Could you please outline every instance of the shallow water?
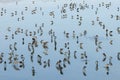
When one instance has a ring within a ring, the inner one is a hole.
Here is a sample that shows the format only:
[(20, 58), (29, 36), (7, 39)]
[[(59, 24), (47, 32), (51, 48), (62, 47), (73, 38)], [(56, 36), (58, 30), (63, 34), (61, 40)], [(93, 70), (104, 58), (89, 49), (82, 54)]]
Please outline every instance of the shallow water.
[[(6, 1), (0, 0), (0, 42), (0, 72), (1, 70), (0, 77), (3, 80), (7, 80), (11, 79), (18, 80), (41, 80), (39, 79), (46, 80), (85, 80), (118, 80), (120, 71), (118, 68), (120, 67), (120, 32), (119, 23), (120, 19), (119, 12), (119, 0), (110, 1), (112, 0), (105, 1), (107, 0), (90, 0), (92, 1), (86, 0), (29, 0), (19, 0), (17, 3), (16, 0), (12, 0)], [(70, 5), (76, 5), (72, 9)], [(42, 57), (41, 60), (38, 57), (38, 55)], [(64, 49), (60, 52), (60, 49)], [(116, 17), (118, 14), (118, 18)], [(41, 61), (41, 63), (37, 61)], [(97, 41), (94, 40), (97, 39)], [(63, 60), (66, 59), (66, 61)]]

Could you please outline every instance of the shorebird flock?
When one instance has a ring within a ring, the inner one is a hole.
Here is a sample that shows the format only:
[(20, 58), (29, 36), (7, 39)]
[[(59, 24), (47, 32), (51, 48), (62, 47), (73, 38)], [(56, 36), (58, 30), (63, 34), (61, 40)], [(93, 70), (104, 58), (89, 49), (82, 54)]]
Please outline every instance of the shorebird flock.
[[(87, 72), (88, 64), (95, 64), (91, 66), (93, 67), (95, 71), (99, 72), (99, 69), (103, 68), (104, 69), (103, 74), (108, 75), (110, 74), (110, 71), (114, 64), (115, 59), (119, 65), (120, 57), (120, 51), (114, 52), (115, 47), (120, 49), (119, 43), (119, 39), (120, 38), (116, 39), (116, 34), (119, 38), (120, 34), (120, 24), (119, 26), (120, 17), (119, 13), (120, 11), (119, 4), (115, 7), (113, 12), (112, 11), (113, 7), (113, 3), (109, 1), (106, 2), (102, 1), (100, 3), (92, 4), (88, 4), (87, 1), (83, 0), (82, 2), (77, 2), (70, 0), (70, 1), (59, 4), (55, 0), (51, 2), (52, 6), (47, 6), (48, 2), (45, 2), (45, 5), (39, 5), (40, 1), (38, 4), (37, 0), (33, 0), (28, 2), (28, 6), (27, 4), (22, 4), (22, 1), (20, 2), (16, 2), (12, 3), (16, 6), (10, 8), (7, 5), (13, 6), (12, 5), (8, 3), (0, 8), (0, 37), (1, 35), (0, 42), (1, 46), (0, 44), (0, 67), (4, 67), (3, 70), (7, 72), (9, 70), (8, 65), (12, 65), (12, 67), (9, 67), (17, 71), (25, 70), (28, 67), (32, 68), (31, 69), (31, 74), (32, 76), (36, 76), (37, 72), (36, 65), (40, 67), (45, 69), (47, 68), (52, 69), (49, 67), (53, 67), (55, 68), (57, 73), (63, 75), (65, 74), (66, 69), (72, 65), (77, 61), (82, 67), (79, 69), (82, 73), (82, 75), (86, 77), (88, 75)], [(30, 64), (33, 64), (30, 66), (26, 66)], [(97, 59), (96, 57), (102, 57)], [(115, 15), (114, 12), (115, 12), (117, 13)], [(114, 56), (112, 55), (110, 54), (114, 54)], [(102, 13), (103, 15), (100, 14)], [(3, 28), (4, 30), (1, 29)]]

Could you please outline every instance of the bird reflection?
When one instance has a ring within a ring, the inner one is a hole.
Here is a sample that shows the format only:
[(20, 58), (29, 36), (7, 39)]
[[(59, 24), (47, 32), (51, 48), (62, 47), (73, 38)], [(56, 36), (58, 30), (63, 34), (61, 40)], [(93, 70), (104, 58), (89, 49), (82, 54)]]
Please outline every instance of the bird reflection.
[(99, 68), (98, 67), (98, 61), (96, 61), (95, 64), (96, 64), (96, 68), (95, 68), (97, 72)]
[(41, 66), (42, 64), (41, 58), (42, 60), (42, 58), (39, 54), (37, 57), (37, 61)]
[(15, 65), (13, 65), (13, 68), (16, 70), (21, 70)]
[(109, 75), (109, 64), (106, 64), (104, 68), (106, 69), (106, 74)]
[(19, 62), (18, 61), (14, 61), (13, 64), (13, 68), (18, 71), (19, 70), (20, 70), (19, 66), (18, 65)]
[(120, 27), (118, 27), (117, 30), (118, 34), (120, 34)]
[(48, 67), (50, 67), (50, 59), (48, 59)]
[(74, 58), (77, 59), (76, 53), (78, 52), (76, 51), (74, 51)]
[(7, 69), (7, 65), (5, 60), (4, 62), (4, 71), (8, 70)]
[(47, 66), (47, 62), (45, 61), (43, 61), (44, 65), (43, 66), (45, 69)]
[(112, 57), (110, 55), (109, 60), (109, 65), (112, 66), (113, 65), (112, 62)]
[(86, 68), (88, 67), (84, 66), (83, 67), (82, 71), (84, 76), (87, 76), (86, 72)]
[(17, 51), (17, 46), (16, 48), (17, 42), (15, 42), (14, 45), (14, 50)]
[(34, 67), (32, 67), (32, 76), (35, 76), (35, 72), (36, 74)]
[(117, 55), (117, 59), (120, 60), (120, 52), (118, 52)]
[(33, 55), (31, 55), (30, 58), (31, 62), (33, 62)]
[(61, 65), (62, 61), (60, 59), (59, 61), (57, 61), (56, 65), (56, 69), (61, 73), (59, 74), (63, 75), (63, 67)]

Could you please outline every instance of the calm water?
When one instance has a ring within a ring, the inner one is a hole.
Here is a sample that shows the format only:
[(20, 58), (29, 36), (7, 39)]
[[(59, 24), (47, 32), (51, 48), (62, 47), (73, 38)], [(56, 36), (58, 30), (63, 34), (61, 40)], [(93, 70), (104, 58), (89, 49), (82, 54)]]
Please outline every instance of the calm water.
[(119, 8), (120, 8), (119, 4), (120, 4), (119, 0), (79, 0), (19, 0), (16, 2), (18, 0), (0, 0), (0, 73), (0, 79), (5, 80), (63, 80), (117, 80), (120, 78), (119, 74), (120, 74), (120, 43), (120, 12)]

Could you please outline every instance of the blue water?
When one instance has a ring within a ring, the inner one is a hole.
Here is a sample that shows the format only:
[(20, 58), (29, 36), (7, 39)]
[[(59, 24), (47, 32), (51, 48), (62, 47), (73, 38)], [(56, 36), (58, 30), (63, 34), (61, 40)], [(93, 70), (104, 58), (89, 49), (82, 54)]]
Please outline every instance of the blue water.
[[(120, 62), (118, 54), (120, 51), (120, 31), (116, 29), (120, 27), (119, 20), (120, 22), (119, 7), (119, 0), (80, 0), (20, 0), (16, 2), (18, 0), (0, 0), (0, 73), (0, 80), (41, 80), (39, 79), (46, 80), (117, 80), (120, 78), (119, 74), (120, 74), (119, 66), (120, 68)], [(32, 49), (30, 45), (31, 52), (28, 49), (28, 44), (33, 42), (33, 37), (37, 43), (37, 47), (33, 44), (34, 51), (32, 55)], [(60, 73), (60, 70), (57, 70), (56, 66), (58, 66), (57, 61), (58, 63), (61, 59), (60, 65), (62, 69), (63, 74)], [(37, 62), (39, 54), (42, 58), (41, 61), (41, 65)], [(43, 47), (44, 42), (49, 42), (45, 46), (49, 47), (45, 50)], [(71, 63), (65, 62), (66, 67), (63, 66), (64, 61), (63, 60), (65, 58)], [(76, 6), (70, 10), (70, 4), (75, 4)], [(23, 60), (24, 66), (20, 67), (20, 61)], [(96, 35), (98, 35), (97, 40), (97, 45), (95, 45), (95, 41)], [(63, 54), (60, 54), (61, 47), (63, 50)], [(98, 61), (98, 69), (95, 67), (97, 66), (96, 61)], [(48, 66), (48, 60), (50, 60), (50, 66)], [(24, 60), (20, 56), (23, 55), (25, 59)], [(17, 55), (17, 60), (15, 60), (15, 55)], [(33, 57), (33, 62), (31, 59), (31, 54)], [(11, 55), (11, 62), (9, 64), (10, 60), (9, 59)], [(57, 43), (55, 51), (55, 42)], [(84, 53), (87, 55), (83, 55), (83, 59), (81, 58)], [(83, 31), (87, 31), (86, 35)], [(69, 43), (65, 48), (65, 44)], [(118, 14), (118, 19), (115, 18)], [(68, 32), (68, 38), (66, 37)], [(65, 16), (63, 19), (63, 14)], [(97, 16), (99, 18), (97, 21)], [(103, 25), (105, 27), (103, 30)], [(50, 30), (52, 32), (49, 34)], [(11, 44), (11, 49), (9, 48)], [(112, 58), (110, 61), (110, 56)], [(73, 55), (76, 54), (76, 57)], [(101, 25), (99, 24), (101, 21)], [(51, 43), (51, 39), (53, 40)], [(105, 6), (108, 5), (108, 7)], [(108, 30), (108, 32), (105, 31)], [(40, 42), (43, 41), (43, 43)], [(12, 55), (9, 54), (12, 53)], [(105, 55), (102, 54), (105, 53)], [(31, 31), (31, 36), (30, 34)], [(12, 37), (13, 34), (13, 39)], [(24, 37), (24, 42), (23, 40)], [(2, 55), (3, 52), (3, 57)]]

